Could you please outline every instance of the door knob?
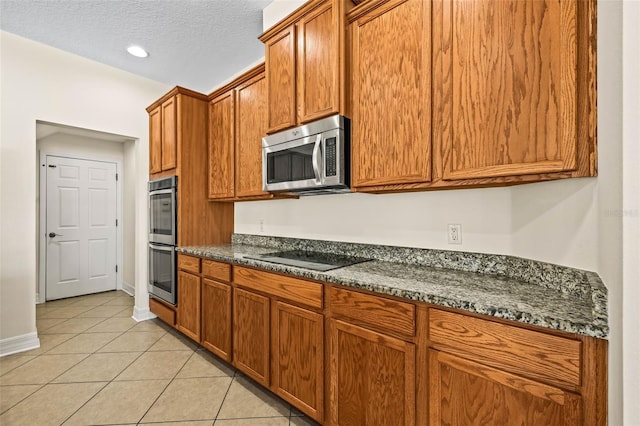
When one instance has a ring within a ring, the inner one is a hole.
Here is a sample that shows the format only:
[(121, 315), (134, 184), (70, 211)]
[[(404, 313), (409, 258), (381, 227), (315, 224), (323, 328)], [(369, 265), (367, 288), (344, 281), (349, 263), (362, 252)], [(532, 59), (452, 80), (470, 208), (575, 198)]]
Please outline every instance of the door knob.
[(55, 232), (51, 232), (47, 235), (51, 238), (58, 236), (62, 236), (62, 234), (56, 234)]

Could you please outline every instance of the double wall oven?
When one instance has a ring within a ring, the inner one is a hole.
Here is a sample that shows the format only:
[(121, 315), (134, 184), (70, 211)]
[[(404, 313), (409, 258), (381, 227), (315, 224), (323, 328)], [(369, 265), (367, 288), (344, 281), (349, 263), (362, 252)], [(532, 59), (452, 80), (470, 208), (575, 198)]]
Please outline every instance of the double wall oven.
[(173, 176), (154, 180), (149, 182), (149, 281), (148, 288), (151, 295), (173, 305), (177, 303), (176, 284), (177, 279), (176, 270), (177, 220), (177, 176)]

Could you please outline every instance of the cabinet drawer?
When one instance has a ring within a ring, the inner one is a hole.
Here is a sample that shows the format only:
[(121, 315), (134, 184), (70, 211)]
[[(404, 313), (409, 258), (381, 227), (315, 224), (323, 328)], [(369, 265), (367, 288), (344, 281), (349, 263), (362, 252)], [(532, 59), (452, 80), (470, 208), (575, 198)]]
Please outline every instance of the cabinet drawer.
[(192, 256), (185, 255), (178, 253), (178, 268), (187, 271), (192, 272), (198, 274), (200, 273), (200, 258)]
[(581, 359), (581, 341), (556, 336), (455, 313), (433, 309), (429, 309), (429, 338), (432, 344), (442, 350), (520, 374), (558, 384), (580, 385)]
[(323, 304), (322, 299), (323, 285), (321, 284), (300, 279), (242, 267), (234, 267), (234, 283), (287, 300), (307, 305), (316, 308), (322, 308)]
[(411, 336), (415, 335), (415, 306), (410, 303), (406, 303), (382, 297), (375, 296), (334, 287), (330, 288), (330, 304), (332, 313), (359, 320), (378, 327)]
[(164, 304), (150, 297), (149, 301), (149, 305), (150, 311), (163, 321), (171, 326), (175, 326), (175, 317), (176, 319), (175, 311)]
[(231, 281), (231, 265), (224, 263), (211, 260), (203, 259), (202, 262), (202, 275), (207, 277), (222, 281), (227, 282)]

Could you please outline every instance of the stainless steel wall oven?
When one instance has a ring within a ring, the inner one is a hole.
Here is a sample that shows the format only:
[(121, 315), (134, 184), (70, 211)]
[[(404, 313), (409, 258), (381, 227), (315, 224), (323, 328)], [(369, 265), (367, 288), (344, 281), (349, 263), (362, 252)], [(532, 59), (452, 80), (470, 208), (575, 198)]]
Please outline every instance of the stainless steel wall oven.
[(177, 176), (172, 176), (155, 180), (149, 182), (149, 280), (148, 289), (150, 294), (173, 305), (177, 304), (177, 294), (176, 283), (177, 279), (176, 266), (177, 220)]

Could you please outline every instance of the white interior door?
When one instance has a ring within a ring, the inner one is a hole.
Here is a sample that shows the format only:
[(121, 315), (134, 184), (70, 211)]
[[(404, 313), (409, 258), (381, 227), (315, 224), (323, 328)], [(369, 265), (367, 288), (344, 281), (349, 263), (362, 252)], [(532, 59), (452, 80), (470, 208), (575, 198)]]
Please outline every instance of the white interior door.
[(116, 218), (117, 220), (116, 163), (68, 158), (48, 155), (46, 163), (47, 176), (46, 223), (47, 242), (46, 259), (46, 300), (52, 300), (116, 289), (117, 241)]

